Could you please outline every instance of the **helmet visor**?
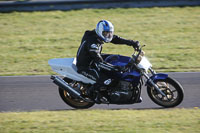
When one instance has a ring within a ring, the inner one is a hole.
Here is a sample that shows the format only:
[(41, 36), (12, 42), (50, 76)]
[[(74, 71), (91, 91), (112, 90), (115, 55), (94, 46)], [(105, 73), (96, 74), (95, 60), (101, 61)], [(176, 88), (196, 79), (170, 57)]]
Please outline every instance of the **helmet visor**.
[(113, 31), (103, 31), (102, 34), (105, 38), (105, 39), (112, 40), (113, 36)]

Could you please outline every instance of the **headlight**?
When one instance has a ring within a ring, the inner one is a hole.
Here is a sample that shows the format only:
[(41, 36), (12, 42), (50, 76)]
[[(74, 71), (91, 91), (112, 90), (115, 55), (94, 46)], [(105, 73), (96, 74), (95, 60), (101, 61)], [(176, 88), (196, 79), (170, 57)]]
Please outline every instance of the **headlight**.
[(139, 64), (140, 63), (142, 59), (145, 54), (145, 53), (146, 52), (142, 51), (141, 52), (136, 60), (136, 63)]
[(141, 51), (140, 55), (143, 56), (145, 55), (145, 52), (143, 51)]
[(143, 57), (144, 56), (139, 55), (137, 59), (136, 58), (136, 62), (138, 65), (141, 61)]

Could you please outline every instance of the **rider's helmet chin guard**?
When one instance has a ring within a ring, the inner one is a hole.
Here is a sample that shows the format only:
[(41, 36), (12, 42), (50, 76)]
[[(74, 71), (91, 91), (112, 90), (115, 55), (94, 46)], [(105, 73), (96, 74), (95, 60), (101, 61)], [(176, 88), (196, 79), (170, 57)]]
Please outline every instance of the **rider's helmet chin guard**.
[(107, 43), (111, 41), (113, 39), (114, 27), (112, 23), (106, 20), (103, 20), (99, 21), (97, 25), (95, 30), (97, 34), (103, 41)]

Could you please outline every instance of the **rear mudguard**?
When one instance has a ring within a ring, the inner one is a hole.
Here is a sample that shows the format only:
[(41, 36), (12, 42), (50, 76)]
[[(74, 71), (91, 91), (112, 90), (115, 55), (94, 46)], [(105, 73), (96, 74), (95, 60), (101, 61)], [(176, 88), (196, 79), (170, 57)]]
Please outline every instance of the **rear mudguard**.
[(168, 78), (168, 74), (158, 73), (159, 74), (155, 74), (149, 78), (152, 79), (154, 81), (155, 80), (164, 79)]

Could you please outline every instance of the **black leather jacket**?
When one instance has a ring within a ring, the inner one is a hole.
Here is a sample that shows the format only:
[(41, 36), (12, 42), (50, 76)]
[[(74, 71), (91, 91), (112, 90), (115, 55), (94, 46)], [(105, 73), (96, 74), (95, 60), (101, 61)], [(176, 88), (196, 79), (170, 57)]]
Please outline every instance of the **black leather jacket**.
[[(102, 57), (101, 54), (103, 42), (98, 36), (95, 31), (96, 30), (91, 30), (93, 31), (86, 31), (82, 39), (81, 44), (77, 52), (77, 62), (76, 67), (77, 65), (78, 70), (85, 69), (89, 68), (92, 62), (95, 62), (100, 68), (105, 69), (110, 71), (115, 69), (112, 65), (104, 62)], [(131, 40), (127, 40), (120, 37), (116, 35), (114, 35), (112, 40), (111, 43), (118, 44), (126, 44), (130, 46), (138, 45), (136, 43), (136, 41)]]

